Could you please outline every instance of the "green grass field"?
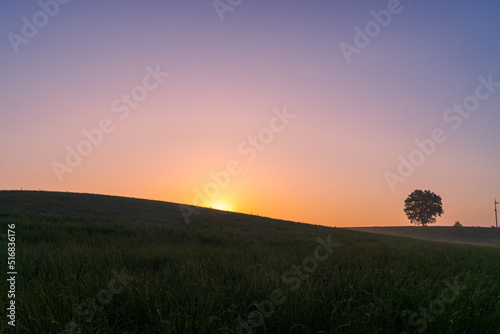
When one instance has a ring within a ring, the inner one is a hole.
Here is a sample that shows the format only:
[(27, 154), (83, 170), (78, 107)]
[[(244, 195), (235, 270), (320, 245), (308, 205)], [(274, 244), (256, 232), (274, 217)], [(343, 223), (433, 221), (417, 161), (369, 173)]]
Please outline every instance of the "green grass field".
[[(0, 283), (2, 316), (1, 333), (320, 333), (500, 333), (500, 247), (450, 244), (381, 235), (289, 222), (254, 216), (202, 209), (186, 223), (177, 204), (163, 202), (85, 194), (15, 191), (1, 191), (0, 195), (1, 257), (2, 278)], [(16, 327), (7, 325), (7, 235), (8, 224), (15, 224), (16, 246)]]

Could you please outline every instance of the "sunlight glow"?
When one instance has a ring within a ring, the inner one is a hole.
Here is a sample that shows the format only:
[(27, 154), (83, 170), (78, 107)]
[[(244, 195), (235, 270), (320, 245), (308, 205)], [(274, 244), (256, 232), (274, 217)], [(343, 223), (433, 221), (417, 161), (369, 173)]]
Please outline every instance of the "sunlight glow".
[(212, 204), (212, 208), (219, 210), (226, 211), (231, 211), (231, 207), (226, 203), (218, 202)]

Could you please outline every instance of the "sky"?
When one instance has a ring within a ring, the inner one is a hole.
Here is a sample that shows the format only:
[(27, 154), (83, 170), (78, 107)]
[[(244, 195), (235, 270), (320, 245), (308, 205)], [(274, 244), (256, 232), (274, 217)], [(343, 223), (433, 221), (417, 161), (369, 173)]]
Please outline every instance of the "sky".
[(494, 226), (494, 199), (500, 197), (500, 61), (500, 2), (491, 0), (467, 1), (377, 1), (219, 0), (213, 1), (121, 0), (95, 1), (57, 0), (25, 1), (7, 0), (0, 2), (0, 189), (23, 189), (96, 193), (143, 198), (203, 206), (328, 226), (375, 226), (410, 225), (403, 211), (405, 198), (415, 189), (429, 189), (442, 197), (444, 214), (437, 219), (437, 225), (451, 225), (458, 220), (465, 226)]

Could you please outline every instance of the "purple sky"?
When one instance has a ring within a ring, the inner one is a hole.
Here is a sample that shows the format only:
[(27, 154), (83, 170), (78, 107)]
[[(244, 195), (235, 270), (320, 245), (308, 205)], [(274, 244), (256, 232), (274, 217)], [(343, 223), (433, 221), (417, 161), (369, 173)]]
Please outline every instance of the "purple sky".
[[(493, 199), (500, 196), (499, 120), (500, 92), (500, 3), (493, 1), (273, 1), (223, 1), (157, 1), (4, 1), (0, 4), (0, 87), (2, 94), (0, 101), (0, 189), (35, 189), (112, 194), (218, 207), (299, 221), (335, 226), (396, 225), (409, 224), (403, 212), (403, 200), (415, 189), (429, 189), (442, 196), (445, 212), (437, 224), (450, 225), (459, 219), (464, 225), (494, 225)], [(238, 162), (238, 172), (226, 175), (229, 162)], [(195, 203), (197, 190), (208, 201)], [(80, 157), (67, 161), (71, 149)], [(94, 134), (94, 144), (83, 132)], [(283, 122), (277, 115), (292, 115)]]

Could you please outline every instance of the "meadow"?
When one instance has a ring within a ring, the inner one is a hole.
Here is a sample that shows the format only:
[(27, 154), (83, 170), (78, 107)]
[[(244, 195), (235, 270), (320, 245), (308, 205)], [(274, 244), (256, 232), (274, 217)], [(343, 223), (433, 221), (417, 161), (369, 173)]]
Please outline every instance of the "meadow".
[(399, 236), (420, 239), (438, 241), (457, 243), (462, 243), (482, 245), (500, 246), (500, 228), (477, 227), (461, 226), (463, 227), (443, 226), (427, 226), (423, 228), (420, 226), (392, 226), (388, 227), (361, 227), (349, 228), (353, 230), (373, 233)]
[[(1, 277), (0, 283), (2, 318), (0, 325), (1, 333), (260, 333), (500, 333), (500, 247), (443, 243), (319, 226), (201, 208), (186, 221), (177, 204), (155, 201), (99, 195), (29, 191), (0, 191)], [(16, 327), (7, 325), (7, 233), (9, 224), (15, 224), (16, 242)]]

